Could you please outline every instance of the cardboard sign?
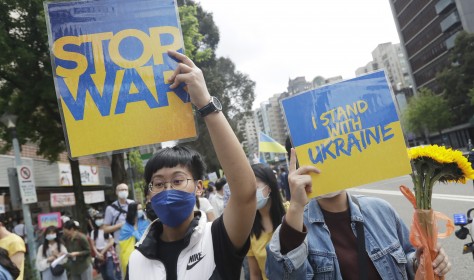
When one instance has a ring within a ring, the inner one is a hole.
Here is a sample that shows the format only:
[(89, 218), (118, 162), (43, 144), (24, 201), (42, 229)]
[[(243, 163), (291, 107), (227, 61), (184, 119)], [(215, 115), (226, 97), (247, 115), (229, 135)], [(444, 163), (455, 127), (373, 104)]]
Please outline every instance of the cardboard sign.
[(320, 175), (312, 174), (313, 190), (311, 197), (393, 177), (405, 175), (411, 173), (411, 169), (405, 143), (404, 137), (391, 92), (383, 71), (378, 71), (370, 74), (305, 92), (285, 99), (281, 102), (300, 166), (313, 165), (322, 170)]
[(176, 50), (183, 53), (183, 40), (175, 1), (153, 0), (130, 1), (126, 0), (100, 0), (96, 1), (78, 1), (46, 2), (45, 7), (55, 86), (69, 153), (72, 158), (120, 150), (172, 140), (196, 138), (196, 128), (189, 96), (182, 88), (170, 91), (167, 79), (172, 75), (177, 63), (166, 54), (167, 50)]
[(38, 217), (38, 225), (39, 229), (44, 229), (50, 226), (54, 226), (57, 228), (63, 227), (62, 226), (61, 213), (59, 212), (51, 212), (53, 213), (39, 214)]

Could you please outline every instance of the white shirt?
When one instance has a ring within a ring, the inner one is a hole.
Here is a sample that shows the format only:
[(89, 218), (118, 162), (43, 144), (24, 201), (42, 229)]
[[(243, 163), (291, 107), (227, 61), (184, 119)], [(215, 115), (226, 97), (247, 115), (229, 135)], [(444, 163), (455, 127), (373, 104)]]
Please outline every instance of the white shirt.
[(212, 197), (212, 198), (210, 201), (211, 204), (214, 209), (214, 211), (216, 218), (223, 214), (224, 208), (224, 196), (218, 193), (216, 193), (216, 195)]
[(194, 211), (200, 210), (205, 212), (206, 213), (211, 212), (209, 211), (214, 211), (214, 209), (212, 205), (211, 204), (208, 199), (201, 197), (199, 197), (199, 201), (200, 207), (198, 210), (195, 204)]
[[(101, 229), (99, 229), (97, 234), (97, 238), (94, 240), (94, 231), (91, 231), (90, 236), (90, 238), (96, 242), (94, 243), (96, 248), (99, 252), (105, 248), (108, 242), (109, 241), (105, 239), (104, 235), (104, 231)], [(106, 256), (107, 257), (111, 256), (111, 253), (107, 251)], [(112, 235), (110, 235), (109, 240), (111, 236)]]

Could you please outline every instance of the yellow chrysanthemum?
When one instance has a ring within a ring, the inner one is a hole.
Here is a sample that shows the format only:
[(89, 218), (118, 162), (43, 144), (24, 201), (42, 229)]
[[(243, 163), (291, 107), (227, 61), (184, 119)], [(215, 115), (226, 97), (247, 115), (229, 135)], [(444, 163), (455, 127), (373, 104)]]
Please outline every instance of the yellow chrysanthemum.
[[(455, 150), (441, 146), (435, 145), (429, 145), (427, 146), (423, 146), (411, 148), (408, 151), (410, 159), (415, 160), (422, 160), (430, 161), (429, 158), (435, 163), (437, 163), (441, 165), (445, 165), (446, 168), (451, 167), (452, 174), (447, 174), (448, 180), (443, 180), (444, 176), (440, 181), (456, 181), (464, 183), (466, 182), (466, 179), (474, 179), (474, 171), (472, 168), (471, 164), (467, 159), (462, 153), (461, 151)], [(454, 170), (458, 168), (460, 170)]]
[(414, 187), (417, 209), (431, 209), (432, 188), (436, 182), (458, 182), (465, 183), (467, 179), (474, 179), (474, 171), (469, 161), (464, 157), (460, 151), (454, 150), (436, 145), (430, 145), (418, 147), (408, 149), (409, 156), (413, 164), (414, 170), (412, 177)]

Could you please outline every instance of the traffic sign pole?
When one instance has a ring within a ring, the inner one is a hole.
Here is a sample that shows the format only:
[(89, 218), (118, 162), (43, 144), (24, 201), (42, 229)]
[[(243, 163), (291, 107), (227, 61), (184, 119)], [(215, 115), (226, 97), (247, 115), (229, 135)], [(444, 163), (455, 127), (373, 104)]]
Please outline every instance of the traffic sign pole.
[[(30, 209), (29, 204), (23, 203), (22, 204), (23, 217), (25, 223), (27, 239), (28, 253), (30, 261), (30, 268), (35, 268), (37, 263), (35, 261), (37, 252), (36, 247), (34, 236), (34, 231)], [(14, 131), (13, 138), (13, 146), (15, 155), (15, 159), (17, 170), (22, 164), (20, 154), (19, 143), (17, 138), (15, 129), (12, 130)], [(38, 270), (34, 269), (36, 272), (35, 279), (41, 279)], [(20, 178), (21, 174), (18, 174), (18, 178)]]

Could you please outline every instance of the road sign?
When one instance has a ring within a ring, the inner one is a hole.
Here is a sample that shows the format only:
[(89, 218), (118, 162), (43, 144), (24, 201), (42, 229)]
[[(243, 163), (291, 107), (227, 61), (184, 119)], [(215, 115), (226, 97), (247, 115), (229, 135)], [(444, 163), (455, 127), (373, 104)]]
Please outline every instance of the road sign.
[(37, 198), (35, 186), (34, 182), (34, 178), (32, 170), (29, 166), (22, 165), (17, 167), (18, 178), (21, 197), (22, 199), (22, 203), (27, 204), (37, 203)]

